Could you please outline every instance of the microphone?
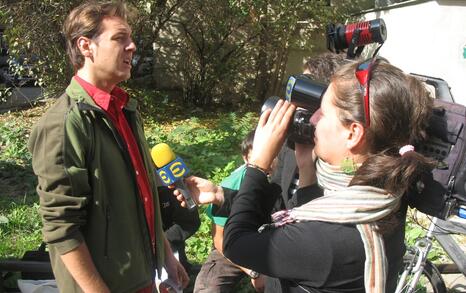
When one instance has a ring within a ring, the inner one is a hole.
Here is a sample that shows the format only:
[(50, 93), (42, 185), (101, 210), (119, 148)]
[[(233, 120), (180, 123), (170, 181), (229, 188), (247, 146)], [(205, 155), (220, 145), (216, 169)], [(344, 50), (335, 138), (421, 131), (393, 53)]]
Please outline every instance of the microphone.
[(152, 148), (151, 152), (151, 156), (153, 161), (156, 166), (158, 175), (165, 186), (174, 185), (180, 191), (184, 198), (187, 205), (188, 209), (192, 209), (197, 206), (184, 182), (184, 177), (188, 176), (189, 170), (183, 161), (180, 157), (176, 157), (174, 153), (169, 146), (165, 143), (159, 143)]

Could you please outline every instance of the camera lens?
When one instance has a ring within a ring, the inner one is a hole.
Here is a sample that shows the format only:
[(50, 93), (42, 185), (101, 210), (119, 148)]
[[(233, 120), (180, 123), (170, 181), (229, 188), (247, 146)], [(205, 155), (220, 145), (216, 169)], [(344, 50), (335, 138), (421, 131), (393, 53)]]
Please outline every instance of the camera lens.
[(289, 134), (288, 139), (297, 143), (304, 144), (314, 144), (314, 135), (315, 127), (310, 123), (310, 119), (313, 113), (307, 110), (303, 109), (297, 109), (294, 114), (292, 123), (289, 130)]

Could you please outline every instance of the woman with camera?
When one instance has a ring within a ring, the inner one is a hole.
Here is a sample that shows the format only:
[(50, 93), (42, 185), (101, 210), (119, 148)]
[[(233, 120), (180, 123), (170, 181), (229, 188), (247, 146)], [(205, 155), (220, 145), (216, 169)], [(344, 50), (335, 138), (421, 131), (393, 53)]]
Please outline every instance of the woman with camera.
[(394, 292), (404, 250), (404, 229), (406, 206), (403, 197), (409, 186), (416, 183), (422, 174), (431, 170), (432, 162), (415, 151), (412, 145), (425, 137), (425, 131), (432, 108), (432, 101), (420, 82), (380, 59), (371, 59), (367, 61), (344, 65), (334, 76), (321, 102), (321, 107), (310, 120), (316, 125), (314, 146), (296, 145), (296, 156), (300, 173), (299, 192), (313, 194), (316, 198), (299, 207), (273, 214), (270, 224), (270, 213), (277, 187), (268, 182), (267, 173), (285, 138), (287, 128), (295, 107), (287, 102), (278, 102), (274, 109), (263, 113), (256, 131), (250, 164), (239, 192), (233, 197), (231, 193), (203, 179), (192, 177), (187, 182), (199, 203), (212, 202), (231, 212), (225, 229), (224, 254), (234, 263), (280, 279), (283, 292)]

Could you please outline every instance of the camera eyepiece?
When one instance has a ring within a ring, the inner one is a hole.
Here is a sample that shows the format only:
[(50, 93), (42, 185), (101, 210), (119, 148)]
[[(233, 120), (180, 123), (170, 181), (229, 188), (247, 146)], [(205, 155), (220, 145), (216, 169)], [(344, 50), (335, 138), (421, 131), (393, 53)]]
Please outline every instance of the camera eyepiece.
[(323, 95), (328, 86), (324, 84), (310, 79), (307, 75), (301, 74), (303, 75), (293, 75), (289, 77), (286, 89), (285, 99), (297, 107), (305, 108), (306, 109), (313, 113), (320, 107), (320, 102)]

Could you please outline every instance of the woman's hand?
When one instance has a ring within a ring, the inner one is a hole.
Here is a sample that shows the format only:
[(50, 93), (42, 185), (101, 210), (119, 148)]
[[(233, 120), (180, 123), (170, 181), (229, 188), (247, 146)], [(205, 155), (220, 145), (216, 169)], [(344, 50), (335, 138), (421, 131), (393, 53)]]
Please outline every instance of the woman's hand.
[(256, 129), (251, 157), (249, 163), (256, 165), (265, 170), (269, 170), (274, 159), (278, 154), (286, 136), (286, 132), (296, 107), (288, 102), (287, 101), (279, 100), (273, 109), (265, 111), (261, 116), (258, 125)]
[[(216, 185), (210, 181), (199, 177), (191, 176), (184, 179), (185, 184), (189, 190), (194, 200), (197, 204), (207, 204), (212, 203), (216, 205), (220, 206), (224, 203), (223, 191), (222, 187)], [(183, 196), (179, 190), (175, 190), (174, 193), (178, 201), (180, 201), (182, 206), (186, 208), (186, 203)]]
[(297, 164), (299, 171), (299, 187), (303, 187), (308, 186), (313, 184), (317, 181), (316, 177), (315, 162), (317, 158), (314, 152), (314, 145), (310, 145), (302, 144), (295, 143), (295, 153)]

